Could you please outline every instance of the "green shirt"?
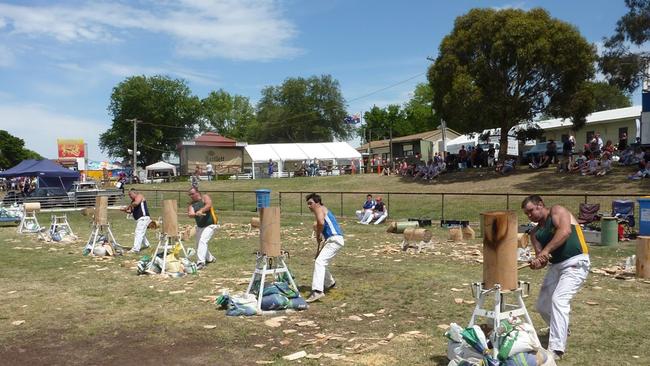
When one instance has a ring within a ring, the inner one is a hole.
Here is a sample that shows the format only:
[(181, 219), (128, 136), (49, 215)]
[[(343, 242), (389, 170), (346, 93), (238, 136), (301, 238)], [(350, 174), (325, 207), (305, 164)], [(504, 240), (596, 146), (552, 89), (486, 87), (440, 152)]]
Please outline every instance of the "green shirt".
[[(565, 242), (551, 253), (552, 257), (550, 260), (551, 263), (559, 263), (574, 256), (582, 254), (588, 254), (588, 247), (586, 243), (581, 229), (579, 225), (571, 224), (571, 233)], [(544, 224), (540, 224), (535, 234), (536, 239), (539, 241), (543, 248), (550, 242), (555, 234), (556, 229), (553, 223), (550, 213)]]
[[(213, 207), (211, 207), (209, 211), (205, 212), (205, 216), (195, 216), (195, 219), (197, 227), (202, 228), (206, 227), (210, 225), (218, 223), (218, 217)], [(206, 206), (203, 200), (192, 203), (192, 206), (195, 212), (196, 212)]]

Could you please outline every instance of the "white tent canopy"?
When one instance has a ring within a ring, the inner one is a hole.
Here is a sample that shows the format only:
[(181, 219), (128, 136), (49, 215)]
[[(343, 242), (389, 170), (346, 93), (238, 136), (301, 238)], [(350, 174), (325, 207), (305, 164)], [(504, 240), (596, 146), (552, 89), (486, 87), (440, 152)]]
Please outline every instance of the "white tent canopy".
[[(147, 177), (148, 176), (150, 176), (158, 172), (170, 172), (172, 176), (177, 176), (176, 168), (174, 165), (167, 163), (163, 161), (159, 161), (159, 162), (153, 164), (145, 167)], [(149, 173), (152, 172), (151, 174)]]
[(279, 172), (283, 171), (284, 162), (289, 161), (326, 160), (341, 160), (362, 159), (361, 154), (346, 142), (333, 142), (329, 143), (296, 143), (246, 145), (246, 153), (250, 156), (254, 171), (254, 167), (255, 163), (266, 163), (270, 160), (277, 163)]

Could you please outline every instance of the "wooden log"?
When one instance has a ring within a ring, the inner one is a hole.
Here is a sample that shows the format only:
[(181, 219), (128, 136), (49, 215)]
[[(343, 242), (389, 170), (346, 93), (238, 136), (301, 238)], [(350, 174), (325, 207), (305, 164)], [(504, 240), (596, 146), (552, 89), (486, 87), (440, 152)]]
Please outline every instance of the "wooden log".
[(391, 221), (389, 224), (387, 229), (386, 232), (391, 233), (395, 233), (396, 231), (396, 224), (398, 224), (394, 221)]
[(636, 259), (636, 278), (650, 278), (650, 236), (637, 236)]
[(170, 199), (168, 200), (163, 200), (163, 218), (162, 229), (163, 233), (170, 237), (178, 237), (178, 224), (177, 211), (178, 209), (177, 200)]
[(395, 233), (402, 234), (406, 228), (418, 228), (419, 226), (418, 222), (416, 221), (403, 221), (401, 222), (396, 222), (395, 231)]
[(421, 242), (419, 241), (427, 242), (431, 241), (432, 235), (431, 231), (427, 229), (415, 228), (406, 228), (404, 231), (404, 240), (409, 241), (416, 241)]
[(468, 240), (475, 239), (475, 232), (469, 225), (462, 227), (462, 236), (463, 240)]
[(24, 206), (24, 211), (27, 212), (33, 212), (37, 213), (40, 212), (41, 206), (40, 202), (32, 202), (28, 203), (25, 203)]
[(84, 216), (91, 217), (93, 217), (95, 212), (95, 208), (93, 207), (88, 207), (81, 210), (81, 214)]
[(483, 281), (485, 290), (491, 288), (497, 283), (501, 285), (501, 289), (506, 290), (511, 290), (516, 289), (518, 285), (517, 264), (517, 214), (513, 211), (493, 211), (483, 213), (484, 226), (482, 231), (484, 235), (483, 242)]
[(254, 228), (259, 228), (260, 226), (260, 218), (258, 217), (252, 217), (250, 223), (251, 227)]
[(279, 207), (267, 207), (265, 208), (260, 208), (260, 252), (269, 257), (277, 257), (281, 255), (280, 223), (280, 211)]
[(108, 205), (108, 196), (97, 196), (95, 203), (95, 210), (94, 221), (96, 225), (107, 225), (108, 223), (107, 209)]
[(453, 228), (449, 228), (448, 232), (449, 236), (449, 240), (456, 242), (458, 242), (462, 241), (463, 237), (462, 231), (461, 228), (455, 227), (451, 227)]
[(527, 233), (519, 233), (517, 234), (518, 238), (518, 248), (520, 248), (524, 249), (528, 247), (529, 241), (529, 237)]

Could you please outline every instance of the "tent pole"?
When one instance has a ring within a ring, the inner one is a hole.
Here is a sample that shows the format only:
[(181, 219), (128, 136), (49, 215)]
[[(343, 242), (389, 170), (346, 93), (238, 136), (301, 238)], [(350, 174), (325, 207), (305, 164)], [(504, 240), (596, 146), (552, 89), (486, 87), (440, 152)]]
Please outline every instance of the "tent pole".
[(252, 179), (255, 179), (255, 165), (253, 161), (252, 164)]

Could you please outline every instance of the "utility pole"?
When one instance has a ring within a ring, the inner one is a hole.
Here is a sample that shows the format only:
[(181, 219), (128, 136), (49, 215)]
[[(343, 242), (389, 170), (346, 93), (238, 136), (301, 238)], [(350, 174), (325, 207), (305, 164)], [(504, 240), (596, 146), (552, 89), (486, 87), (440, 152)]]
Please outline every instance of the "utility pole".
[[(441, 120), (441, 125), (440, 125), (442, 137), (442, 142), (443, 144), (441, 156), (442, 156), (443, 160), (446, 158), (446, 122), (443, 120)], [(433, 104), (433, 100), (431, 103), (432, 115), (432, 119), (435, 118), (435, 110)], [(431, 57), (427, 57), (425, 58), (429, 61), (434, 62), (436, 60)]]
[(393, 152), (392, 139), (392, 135), (393, 119), (390, 120), (389, 140), (389, 147), (390, 161), (391, 171), (394, 171), (395, 167), (394, 166)]
[(133, 124), (133, 170), (132, 174), (134, 178), (137, 177), (137, 123), (143, 121), (141, 121), (136, 118), (131, 118), (133, 119), (126, 119), (127, 122), (132, 122)]

